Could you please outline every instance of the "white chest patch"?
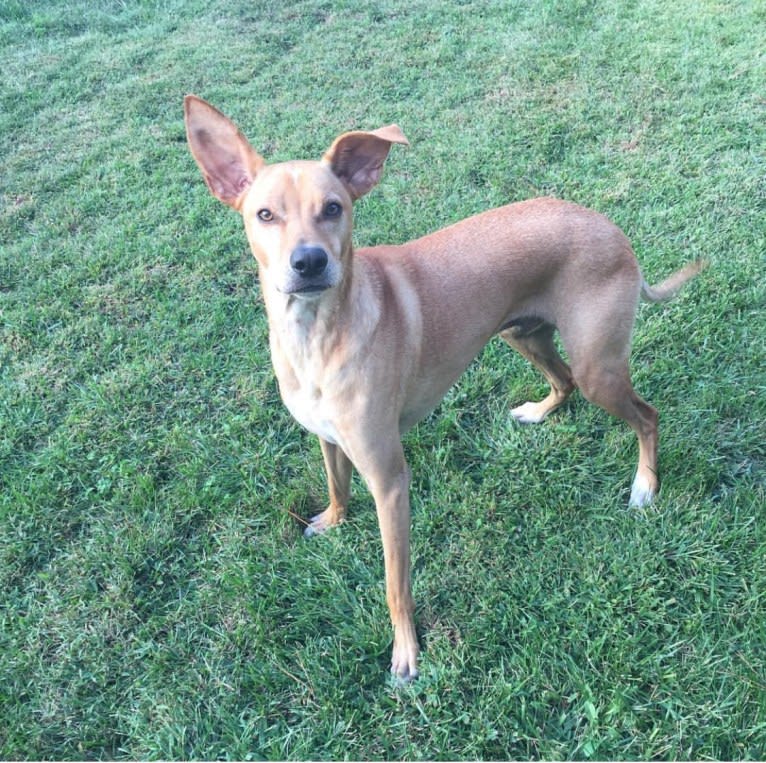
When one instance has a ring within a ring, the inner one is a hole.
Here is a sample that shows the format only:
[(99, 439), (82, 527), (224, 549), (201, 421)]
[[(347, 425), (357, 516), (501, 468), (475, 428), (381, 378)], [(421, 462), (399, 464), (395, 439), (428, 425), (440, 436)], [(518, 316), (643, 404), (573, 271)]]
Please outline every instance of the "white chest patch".
[(301, 389), (283, 396), (283, 401), (293, 417), (306, 429), (331, 444), (340, 445), (340, 438), (331, 418), (327, 417), (321, 398), (308, 391)]

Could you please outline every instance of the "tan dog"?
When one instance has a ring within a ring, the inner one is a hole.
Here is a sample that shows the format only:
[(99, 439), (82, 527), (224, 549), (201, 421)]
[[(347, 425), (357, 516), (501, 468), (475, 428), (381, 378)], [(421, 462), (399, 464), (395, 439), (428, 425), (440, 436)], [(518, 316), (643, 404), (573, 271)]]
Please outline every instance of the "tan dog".
[[(628, 366), (631, 332), (640, 295), (654, 302), (669, 299), (703, 264), (691, 263), (654, 288), (646, 285), (625, 234), (600, 214), (565, 202), (543, 198), (513, 204), (478, 215), (401, 246), (380, 246), (354, 251), (352, 245), (352, 203), (378, 183), (391, 143), (408, 144), (395, 124), (372, 132), (349, 132), (338, 137), (320, 161), (292, 161), (268, 166), (229, 119), (204, 101), (190, 95), (184, 100), (188, 143), (212, 194), (242, 214), (250, 246), (256, 259), (269, 322), (271, 355), (284, 404), (301, 424), (319, 437), (329, 484), (330, 506), (310, 522), (306, 534), (321, 532), (344, 521), (353, 463), (374, 496), (384, 550), (387, 598), (394, 630), (392, 672), (405, 681), (417, 675), (417, 649), (410, 581), (408, 470), (400, 436), (437, 406), (443, 395), (495, 333), (537, 366), (551, 385), (551, 392), (542, 402), (528, 402), (511, 411), (520, 422), (539, 422), (561, 405), (577, 385), (586, 398), (629, 423), (639, 438), (639, 460), (630, 498), (631, 506), (645, 506), (656, 493), (657, 412), (633, 391)], [(552, 341), (557, 328), (571, 364), (564, 363)]]

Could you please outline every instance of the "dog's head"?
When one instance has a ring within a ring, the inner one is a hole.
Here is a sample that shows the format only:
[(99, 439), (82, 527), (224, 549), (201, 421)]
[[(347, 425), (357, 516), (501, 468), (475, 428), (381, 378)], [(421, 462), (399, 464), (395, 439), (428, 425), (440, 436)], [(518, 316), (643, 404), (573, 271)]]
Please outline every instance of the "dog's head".
[(254, 150), (233, 122), (205, 101), (190, 95), (185, 98), (185, 119), (188, 143), (212, 195), (242, 213), (251, 249), (258, 262), (262, 281), (284, 294), (310, 300), (342, 282), (345, 265), (351, 253), (352, 203), (376, 185), (381, 177), (384, 162), (393, 143), (407, 144), (406, 138), (395, 124), (370, 132), (349, 132), (338, 137), (319, 161), (292, 161), (270, 165)]

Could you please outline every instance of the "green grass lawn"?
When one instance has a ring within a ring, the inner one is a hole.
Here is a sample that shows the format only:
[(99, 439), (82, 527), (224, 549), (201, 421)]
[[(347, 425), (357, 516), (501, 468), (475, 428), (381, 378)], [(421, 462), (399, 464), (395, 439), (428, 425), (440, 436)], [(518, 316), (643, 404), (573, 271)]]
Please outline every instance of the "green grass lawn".
[[(766, 57), (766, 10), (762, 1), (564, 0), (430, 2), (325, 0), (0, 0), (0, 758), (457, 759), (540, 758), (742, 759), (766, 757), (766, 320)], [(610, 215), (632, 239), (649, 282), (659, 281), (690, 258), (706, 257), (712, 264), (673, 304), (640, 308), (632, 357), (636, 389), (661, 411), (661, 498), (647, 511), (626, 509), (636, 452), (633, 432), (578, 396), (541, 427), (517, 427), (507, 409), (546, 390), (538, 374), (497, 340), (489, 345), (435, 413), (406, 437), (412, 484), (414, 589), (423, 654), (420, 681), (400, 689), (387, 680), (390, 639), (379, 538), (371, 497), (357, 480), (348, 523), (321, 538), (304, 542), (295, 519), (325, 506), (325, 483), (318, 443), (295, 424), (278, 399), (255, 270), (238, 217), (210, 198), (185, 145), (181, 97), (190, 91), (207, 98), (239, 122), (257, 149), (272, 159), (319, 156), (340, 131), (399, 123), (412, 145), (392, 152), (382, 184), (356, 206), (358, 244), (404, 241), (491, 206), (546, 193), (579, 202)]]

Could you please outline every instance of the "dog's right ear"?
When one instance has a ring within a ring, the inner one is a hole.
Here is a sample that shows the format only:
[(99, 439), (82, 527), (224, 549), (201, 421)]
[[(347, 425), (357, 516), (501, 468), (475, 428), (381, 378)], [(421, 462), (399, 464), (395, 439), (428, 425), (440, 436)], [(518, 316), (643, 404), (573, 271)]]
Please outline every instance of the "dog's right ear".
[(193, 95), (187, 95), (184, 100), (184, 110), (187, 139), (192, 154), (200, 168), (210, 191), (214, 196), (239, 211), (245, 193), (253, 181), (257, 173), (265, 163), (262, 157), (253, 149), (234, 123), (207, 102)]

